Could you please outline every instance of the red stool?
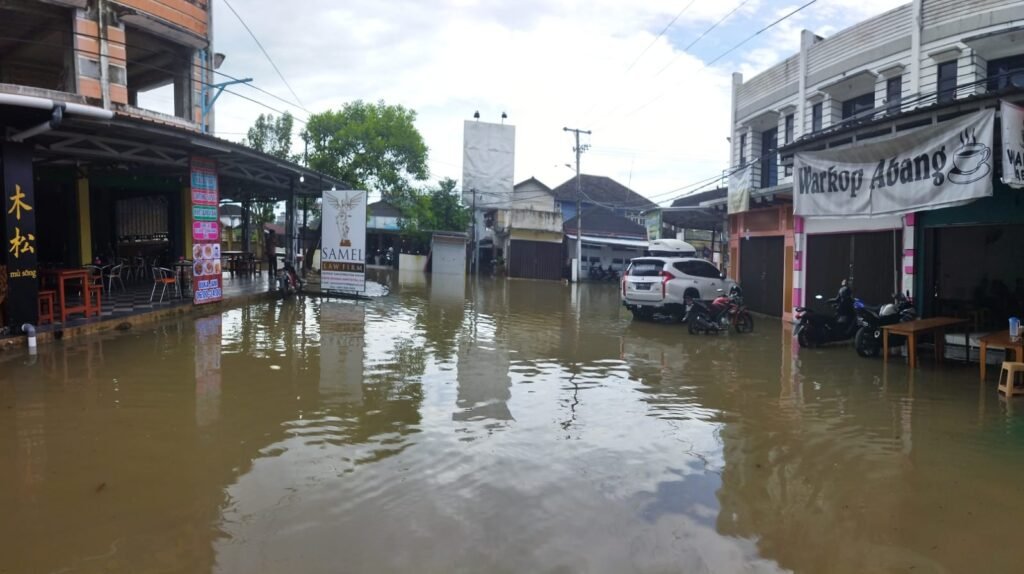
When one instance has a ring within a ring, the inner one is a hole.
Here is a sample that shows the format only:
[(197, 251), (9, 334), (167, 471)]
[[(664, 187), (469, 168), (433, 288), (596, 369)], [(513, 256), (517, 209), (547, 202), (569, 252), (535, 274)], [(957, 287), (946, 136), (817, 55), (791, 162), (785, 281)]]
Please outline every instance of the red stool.
[(88, 317), (93, 314), (98, 317), (101, 316), (102, 306), (102, 284), (89, 284), (87, 287), (86, 311), (85, 316)]
[(42, 325), (45, 323), (53, 324), (54, 320), (54, 309), (56, 292), (52, 290), (42, 290), (38, 292), (38, 324)]

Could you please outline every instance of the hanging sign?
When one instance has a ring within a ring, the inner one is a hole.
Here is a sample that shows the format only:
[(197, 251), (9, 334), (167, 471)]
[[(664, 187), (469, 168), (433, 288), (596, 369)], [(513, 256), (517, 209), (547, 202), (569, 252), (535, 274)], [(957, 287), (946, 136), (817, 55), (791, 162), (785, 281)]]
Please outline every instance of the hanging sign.
[(354, 190), (323, 191), (321, 234), (321, 288), (326, 291), (359, 292), (365, 291), (365, 261), (367, 192)]
[(992, 150), (995, 110), (985, 110), (881, 141), (834, 150), (795, 153), (794, 214), (801, 216), (832, 217), (894, 215), (954, 206), (992, 195)]
[(749, 204), (752, 185), (752, 166), (748, 165), (730, 174), (728, 181), (727, 202), (727, 213), (731, 214), (744, 212), (749, 210)]
[(1003, 151), (1002, 157), (1003, 173), (1002, 181), (1011, 187), (1018, 189), (1024, 189), (1024, 107), (1017, 106), (1001, 100), (1001, 116)]
[(645, 216), (645, 221), (648, 241), (657, 240), (661, 238), (662, 220), (662, 211), (659, 209), (649, 212)]
[(32, 154), (32, 146), (10, 143), (3, 143), (0, 152), (1, 170), (3, 177), (3, 188), (5, 225), (4, 244), (6, 256), (7, 290), (6, 301), (8, 324), (15, 327), (15, 332), (20, 332), (20, 326), (26, 323), (35, 325), (37, 321), (37, 310), (38, 284), (37, 271), (36, 202), (34, 196)]
[(191, 163), (192, 234), (193, 244), (192, 260), (193, 264), (193, 301), (196, 305), (220, 301), (223, 297), (223, 288), (220, 239), (219, 230), (219, 195), (218, 180), (215, 161), (204, 158), (192, 157)]

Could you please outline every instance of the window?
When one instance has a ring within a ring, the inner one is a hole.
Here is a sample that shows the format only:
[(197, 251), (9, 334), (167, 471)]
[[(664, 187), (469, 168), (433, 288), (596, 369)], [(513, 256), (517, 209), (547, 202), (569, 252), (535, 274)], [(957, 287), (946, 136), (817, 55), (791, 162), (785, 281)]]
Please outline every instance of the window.
[(888, 114), (895, 114), (899, 112), (901, 107), (902, 91), (902, 75), (887, 79), (886, 88), (886, 102)]
[(739, 154), (739, 166), (742, 168), (746, 166), (746, 158), (745, 154), (746, 144), (746, 133), (740, 135)]
[(816, 132), (822, 130), (823, 118), (823, 102), (819, 102), (814, 104), (812, 108), (812, 132)]
[(760, 188), (768, 188), (777, 185), (778, 181), (777, 133), (777, 128), (773, 128), (762, 132), (761, 148), (762, 152), (760, 164)]
[(628, 271), (629, 276), (650, 277), (660, 276), (665, 262), (658, 260), (646, 260), (636, 259), (631, 262)]
[(98, 55), (72, 52), (74, 39), (71, 24), (75, 16), (68, 9), (37, 2), (10, 2), (0, 1), (0, 20), (3, 24), (3, 37), (0, 41), (0, 83), (13, 84), (45, 89), (69, 92), (75, 91), (75, 77), (73, 63), (78, 56), (85, 76), (99, 78)]
[(954, 100), (956, 96), (957, 78), (957, 61), (953, 60), (938, 64), (937, 69), (938, 80), (937, 81), (937, 101), (940, 103), (950, 102)]
[(715, 266), (707, 262), (696, 260), (677, 262), (674, 266), (677, 270), (687, 275), (705, 278), (720, 278), (721, 274)]
[(842, 119), (846, 119), (855, 117), (874, 108), (874, 93), (870, 92), (847, 100), (842, 103)]
[(794, 114), (790, 114), (785, 117), (784, 136), (784, 143), (787, 144), (792, 143), (794, 139)]
[(1012, 82), (1014, 76), (1021, 76), (1024, 80), (1024, 54), (1005, 58), (990, 60), (987, 68), (988, 83), (987, 87), (989, 91), (998, 91), (1004, 89), (1013, 85)]

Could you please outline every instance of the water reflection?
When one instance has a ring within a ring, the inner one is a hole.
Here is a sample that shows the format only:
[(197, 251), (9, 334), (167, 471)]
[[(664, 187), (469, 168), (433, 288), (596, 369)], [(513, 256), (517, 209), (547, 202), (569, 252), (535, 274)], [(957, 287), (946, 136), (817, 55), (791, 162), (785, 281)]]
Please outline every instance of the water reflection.
[(861, 360), (850, 349), (798, 350), (787, 327), (764, 319), (750, 336), (691, 337), (679, 326), (630, 322), (620, 310), (615, 285), (571, 286), (532, 282), (421, 277), (393, 278), (390, 296), (363, 302), (305, 299), (272, 302), (130, 332), (43, 346), (34, 365), (20, 354), (0, 355), (0, 457), (12, 471), (0, 474), (0, 572), (119, 571), (249, 572), (424, 571), (650, 572), (669, 571), (759, 572), (1014, 571), (1018, 560), (1006, 540), (1024, 506), (1008, 478), (1024, 473), (1024, 419), (1016, 402), (996, 397), (993, 384), (978, 385), (974, 369), (921, 367)]

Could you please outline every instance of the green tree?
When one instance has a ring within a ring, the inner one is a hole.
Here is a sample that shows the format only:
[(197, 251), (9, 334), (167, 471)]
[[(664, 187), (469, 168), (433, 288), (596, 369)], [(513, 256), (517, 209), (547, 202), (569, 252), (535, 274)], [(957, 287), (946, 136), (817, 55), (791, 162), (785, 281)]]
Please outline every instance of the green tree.
[(406, 190), (392, 199), (402, 212), (399, 224), (402, 234), (420, 243), (427, 243), (431, 231), (466, 231), (470, 220), (470, 210), (461, 204), (459, 192), (455, 189), (458, 182), (450, 178), (443, 178), (435, 188), (419, 190)]
[(302, 135), (309, 144), (309, 167), (342, 180), (356, 188), (379, 192), (385, 199), (392, 200), (412, 188), (411, 180), (425, 180), (428, 174), (427, 165), (428, 149), (415, 125), (416, 113), (400, 105), (388, 105), (383, 102), (369, 103), (360, 100), (343, 105), (342, 110), (331, 110), (311, 116)]
[(270, 114), (260, 114), (252, 127), (250, 127), (242, 144), (282, 160), (295, 161), (299, 158), (292, 151), (292, 135), (294, 124), (294, 119), (290, 113), (286, 112), (281, 117), (276, 117)]

